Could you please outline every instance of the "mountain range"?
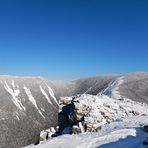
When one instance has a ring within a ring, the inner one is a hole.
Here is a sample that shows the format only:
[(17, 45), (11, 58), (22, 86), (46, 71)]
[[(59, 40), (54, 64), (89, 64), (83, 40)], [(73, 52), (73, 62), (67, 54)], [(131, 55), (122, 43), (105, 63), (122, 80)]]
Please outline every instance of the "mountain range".
[(85, 78), (67, 82), (61, 81), (52, 81), (45, 79), (41, 77), (28, 77), (6, 76), (0, 76), (0, 148), (18, 148), (34, 143), (38, 141), (40, 131), (51, 127), (57, 125), (58, 119), (59, 106), (58, 102), (61, 97), (74, 96), (80, 94), (84, 94), (97, 95), (102, 94), (114, 99), (119, 98), (117, 99), (127, 98), (137, 102), (148, 104), (148, 73), (144, 72), (133, 73), (120, 75), (107, 75)]

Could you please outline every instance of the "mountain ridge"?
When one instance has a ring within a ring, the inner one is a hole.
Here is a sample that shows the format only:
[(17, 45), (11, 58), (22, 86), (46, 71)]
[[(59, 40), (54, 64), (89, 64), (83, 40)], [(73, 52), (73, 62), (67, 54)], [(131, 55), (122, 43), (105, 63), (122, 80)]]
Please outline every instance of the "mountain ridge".
[(123, 77), (124, 81), (119, 87), (118, 91), (120, 92), (121, 96), (132, 99), (132, 100), (148, 104), (148, 73), (142, 72), (134, 73), (119, 75), (106, 75), (84, 78), (72, 81), (67, 82), (61, 81), (51, 81), (41, 77), (28, 77), (8, 76), (6, 75), (0, 76), (0, 126), (0, 141), (1, 145), (0, 148), (6, 147), (11, 148), (17, 148), (33, 143), (37, 142), (39, 132), (44, 129), (46, 129), (57, 124), (58, 112), (58, 105), (55, 101), (60, 97), (73, 96), (79, 94), (85, 94), (83, 93), (89, 94), (96, 95), (107, 87), (111, 81), (121, 77)]

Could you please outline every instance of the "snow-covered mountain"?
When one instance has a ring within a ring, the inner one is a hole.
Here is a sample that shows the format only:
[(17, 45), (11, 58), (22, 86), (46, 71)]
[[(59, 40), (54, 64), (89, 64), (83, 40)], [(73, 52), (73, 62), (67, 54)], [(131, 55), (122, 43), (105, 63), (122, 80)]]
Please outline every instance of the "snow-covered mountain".
[[(123, 85), (125, 80), (124, 76), (122, 76), (112, 80), (111, 81), (106, 88), (105, 88), (96, 95), (89, 95), (84, 93), (75, 97), (61, 97), (59, 101), (59, 122), (57, 127), (55, 127), (55, 131), (52, 127), (51, 129), (42, 131), (40, 135), (40, 144), (37, 146), (31, 145), (25, 148), (46, 148), (50, 147), (55, 148), (61, 147), (62, 148), (97, 148), (95, 147), (102, 148), (120, 147), (125, 148), (133, 148), (147, 147), (148, 143), (148, 139), (147, 134), (143, 127), (148, 125), (148, 105), (144, 103), (137, 102), (125, 97), (120, 94), (119, 88)], [(63, 135), (55, 138), (51, 138), (58, 134)], [(68, 134), (73, 134), (71, 135), (66, 135)], [(79, 134), (77, 135), (72, 135), (74, 134)]]
[[(38, 139), (39, 133), (44, 129), (48, 129), (49, 127), (57, 125), (58, 117), (59, 106), (57, 102), (59, 102), (59, 97), (74, 96), (78, 94), (84, 94), (80, 96), (82, 97), (75, 98), (75, 100), (85, 102), (84, 105), (88, 103), (88, 99), (92, 105), (93, 104), (89, 98), (95, 99), (95, 101), (105, 102), (102, 104), (100, 106), (111, 101), (113, 106), (119, 108), (121, 104), (125, 107), (126, 103), (126, 110), (133, 112), (136, 111), (135, 107), (139, 108), (135, 103), (121, 102), (126, 99), (132, 99), (128, 102), (138, 101), (143, 103), (139, 103), (141, 109), (144, 103), (148, 104), (148, 73), (131, 73), (133, 74), (117, 75), (109, 75), (86, 78), (68, 82), (56, 81), (50, 81), (40, 77), (26, 77), (4, 76), (0, 76), (0, 148), (6, 147), (9, 148), (18, 148), (32, 143), (36, 143)], [(98, 117), (97, 115), (98, 109), (93, 111), (96, 113), (96, 118)], [(78, 109), (80, 104), (75, 102), (75, 107), (77, 103)], [(85, 94), (92, 94), (89, 96)], [(99, 104), (96, 103), (97, 108)], [(114, 102), (119, 102), (122, 104), (117, 103)], [(92, 96), (91, 95), (96, 95), (98, 96)], [(83, 108), (83, 109), (85, 113), (85, 109)], [(117, 118), (111, 120), (116, 120)], [(142, 112), (139, 113), (142, 114)]]
[(57, 82), (49, 81), (43, 78), (39, 77), (34, 78), (32, 77), (25, 77), (5, 76), (0, 76), (0, 148), (6, 147), (9, 148), (18, 148), (27, 145), (31, 143), (35, 143), (38, 139), (38, 135), (40, 131), (51, 126), (53, 126), (57, 123), (58, 111), (57, 96), (60, 96), (64, 94), (67, 95), (71, 94), (70, 89), (69, 83), (61, 82)]
[(116, 79), (118, 78), (122, 78), (122, 83), (119, 87), (118, 91), (121, 95), (121, 96), (125, 98), (129, 98), (135, 101), (147, 103), (148, 105), (148, 73), (146, 72), (135, 72), (137, 73), (133, 73), (121, 75), (106, 75), (93, 77), (80, 79), (75, 81), (74, 82), (76, 86), (75, 89), (76, 94), (81, 94), (86, 92), (86, 93), (95, 95), (97, 94), (108, 87), (109, 83), (116, 84)]

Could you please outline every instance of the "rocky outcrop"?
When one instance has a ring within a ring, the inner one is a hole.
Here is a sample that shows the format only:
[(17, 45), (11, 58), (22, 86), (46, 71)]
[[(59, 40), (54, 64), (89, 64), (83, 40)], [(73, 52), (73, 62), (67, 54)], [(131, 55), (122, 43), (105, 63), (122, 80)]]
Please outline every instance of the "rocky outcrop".
[[(143, 114), (143, 109), (145, 112), (148, 111), (147, 107), (148, 106), (143, 104), (135, 102), (129, 99), (122, 99), (116, 100), (109, 97), (105, 95), (93, 96), (95, 95), (82, 94), (84, 95), (78, 95), (74, 97), (63, 97), (59, 99), (59, 109), (58, 122), (58, 126), (53, 129), (55, 130), (49, 131), (51, 132), (44, 131), (44, 135), (47, 135), (42, 139), (47, 140), (46, 136), (48, 137), (52, 137), (64, 134), (76, 134), (86, 132), (92, 132), (100, 130), (104, 124), (109, 123), (114, 120), (119, 119), (121, 119), (128, 116), (135, 116)], [(139, 108), (139, 105), (141, 105), (141, 108)], [(52, 131), (55, 131), (55, 133), (53, 132)]]
[[(129, 102), (132, 104), (129, 104), (128, 100), (114, 100), (105, 95), (96, 96), (83, 94), (83, 95), (78, 96), (71, 98), (71, 103), (69, 103), (65, 106), (64, 106), (62, 110), (59, 114), (59, 123), (62, 123), (62, 126), (59, 125), (60, 128), (61, 126), (63, 130), (69, 126), (69, 129), (71, 129), (70, 133), (78, 129), (78, 131), (83, 131), (90, 132), (95, 131), (101, 128), (101, 126), (114, 120), (124, 118), (122, 117), (137, 115), (141, 114), (137, 111), (138, 110), (132, 108), (130, 105), (135, 103), (133, 101)], [(70, 98), (68, 98), (64, 99), (68, 102), (70, 102)], [(65, 118), (64, 122), (63, 123), (63, 118)], [(61, 99), (62, 101), (60, 102), (63, 102), (63, 98)], [(76, 127), (77, 125), (77, 129)]]

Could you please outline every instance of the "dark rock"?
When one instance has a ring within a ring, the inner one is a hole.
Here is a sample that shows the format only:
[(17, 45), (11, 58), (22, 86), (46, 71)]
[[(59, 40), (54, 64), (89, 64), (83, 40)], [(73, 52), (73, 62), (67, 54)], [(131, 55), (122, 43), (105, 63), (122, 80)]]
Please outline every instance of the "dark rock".
[(146, 125), (145, 127), (144, 125), (144, 129), (147, 133), (148, 131), (148, 125)]
[(143, 145), (148, 145), (148, 136), (145, 141), (144, 140)]

